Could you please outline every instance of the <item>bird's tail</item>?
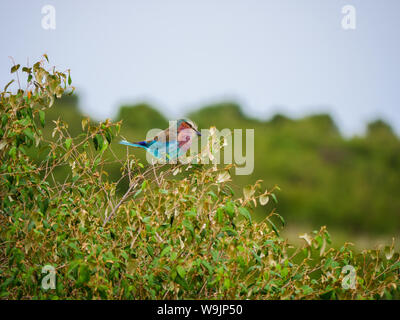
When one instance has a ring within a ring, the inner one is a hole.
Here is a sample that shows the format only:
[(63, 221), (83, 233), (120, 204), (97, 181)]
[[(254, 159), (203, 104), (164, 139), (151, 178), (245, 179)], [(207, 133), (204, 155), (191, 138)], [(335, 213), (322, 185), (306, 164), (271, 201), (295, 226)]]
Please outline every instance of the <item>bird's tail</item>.
[(137, 143), (131, 143), (125, 140), (121, 140), (119, 143), (123, 145), (135, 147), (139, 147), (142, 148), (147, 149), (147, 145), (141, 142)]

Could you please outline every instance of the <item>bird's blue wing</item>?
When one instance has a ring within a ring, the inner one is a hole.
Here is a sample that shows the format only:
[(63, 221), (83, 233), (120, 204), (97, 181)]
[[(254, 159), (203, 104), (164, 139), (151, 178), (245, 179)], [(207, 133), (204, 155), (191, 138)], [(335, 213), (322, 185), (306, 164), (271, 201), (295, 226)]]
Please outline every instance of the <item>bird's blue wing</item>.
[(180, 157), (183, 153), (179, 146), (178, 141), (170, 141), (164, 142), (156, 140), (149, 141), (145, 141), (134, 143), (129, 142), (125, 140), (123, 140), (118, 143), (128, 146), (137, 147), (143, 148), (153, 156), (158, 159), (162, 159), (168, 162), (175, 160)]
[(148, 152), (149, 152), (155, 157), (159, 159), (163, 159), (170, 162), (170, 158), (173, 157), (176, 149), (177, 144), (173, 141), (163, 142), (159, 141), (155, 141), (150, 147), (149, 145)]

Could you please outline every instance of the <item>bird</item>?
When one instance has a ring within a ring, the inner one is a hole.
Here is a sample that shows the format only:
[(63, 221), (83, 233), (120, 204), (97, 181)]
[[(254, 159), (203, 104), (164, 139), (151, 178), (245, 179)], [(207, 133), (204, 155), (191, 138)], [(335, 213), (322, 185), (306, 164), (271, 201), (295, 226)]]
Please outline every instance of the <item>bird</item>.
[(168, 162), (176, 161), (180, 157), (185, 154), (190, 147), (195, 136), (200, 136), (202, 135), (193, 121), (186, 119), (180, 119), (176, 121), (172, 121), (172, 124), (166, 129), (162, 131), (150, 140), (135, 142), (129, 142), (125, 140), (120, 141), (119, 143), (127, 146), (143, 148), (153, 156), (158, 159), (162, 159)]

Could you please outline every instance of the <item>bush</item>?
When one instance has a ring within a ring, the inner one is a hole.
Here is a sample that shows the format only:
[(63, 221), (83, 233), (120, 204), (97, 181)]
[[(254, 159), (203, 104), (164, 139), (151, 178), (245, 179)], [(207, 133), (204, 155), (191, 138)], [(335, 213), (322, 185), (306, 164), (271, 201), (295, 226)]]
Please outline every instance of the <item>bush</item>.
[[(119, 131), (120, 123), (114, 124), (108, 120), (97, 125), (84, 118), (82, 122), (82, 134), (72, 138), (68, 132), (68, 124), (57, 120), (50, 141), (43, 138), (40, 126), (45, 126), (45, 113), (56, 98), (71, 91), (69, 74), (45, 69), (45, 61), (40, 61), (31, 68), (22, 68), (28, 79), (28, 88), (11, 93), (6, 86), (1, 96), (0, 157), (0, 225), (0, 297), (11, 299), (279, 299), (366, 299), (398, 297), (399, 254), (393, 251), (393, 245), (383, 250), (368, 250), (356, 255), (347, 243), (339, 250), (330, 247), (330, 237), (325, 227), (310, 235), (303, 235), (304, 246), (294, 247), (279, 236), (278, 224), (285, 220), (273, 210), (262, 222), (252, 221), (252, 212), (256, 206), (270, 206), (276, 198), (274, 192), (276, 188), (266, 191), (260, 181), (243, 189), (243, 195), (236, 195), (231, 188), (230, 167), (218, 168), (211, 165), (144, 165), (128, 153), (126, 159), (108, 159), (112, 152), (110, 144)], [(46, 276), (41, 270), (48, 264), (56, 269), (56, 289), (43, 289), (42, 284)], [(122, 174), (120, 181), (112, 182), (103, 167), (111, 161), (120, 161)], [(355, 289), (345, 289), (347, 274), (342, 272), (348, 264), (356, 271)], [(116, 196), (116, 188), (123, 179), (130, 181), (122, 197)], [(69, 174), (61, 180), (55, 176), (59, 167), (68, 168)], [(12, 72), (18, 72), (19, 65), (12, 67)], [(202, 155), (208, 154), (209, 148)]]

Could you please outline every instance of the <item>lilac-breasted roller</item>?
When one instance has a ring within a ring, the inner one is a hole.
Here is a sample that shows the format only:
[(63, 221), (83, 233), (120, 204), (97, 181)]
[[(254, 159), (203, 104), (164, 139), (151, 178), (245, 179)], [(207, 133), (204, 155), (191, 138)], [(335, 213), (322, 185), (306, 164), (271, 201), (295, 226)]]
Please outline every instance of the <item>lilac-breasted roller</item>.
[(121, 144), (134, 147), (139, 147), (144, 149), (156, 158), (160, 159), (164, 159), (169, 162), (176, 159), (185, 154), (190, 147), (193, 141), (195, 135), (200, 136), (201, 135), (196, 126), (191, 120), (181, 119), (175, 122), (175, 120), (170, 127), (162, 131), (151, 140), (137, 142), (131, 143), (124, 140), (119, 142)]

